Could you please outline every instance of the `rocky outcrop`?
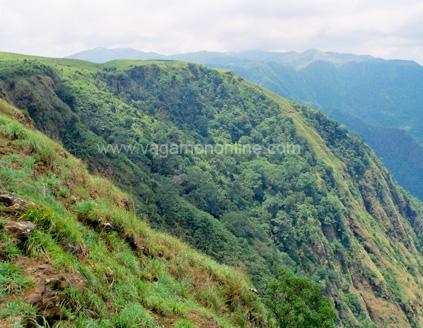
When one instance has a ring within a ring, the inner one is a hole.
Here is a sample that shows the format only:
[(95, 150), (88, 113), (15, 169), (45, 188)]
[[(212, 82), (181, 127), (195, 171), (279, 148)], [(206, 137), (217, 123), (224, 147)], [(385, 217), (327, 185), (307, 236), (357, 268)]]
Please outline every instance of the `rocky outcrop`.
[(1, 193), (0, 196), (0, 206), (1, 204), (4, 208), (5, 207), (2, 211), (3, 212), (11, 214), (17, 213), (22, 211), (30, 205), (30, 203), (10, 193)]
[(61, 305), (66, 297), (66, 288), (71, 286), (75, 288), (82, 288), (84, 285), (84, 280), (78, 275), (59, 272), (50, 264), (46, 261), (22, 257), (15, 263), (35, 282), (32, 286), (26, 290), (24, 298), (25, 302), (32, 305), (37, 311), (41, 319), (39, 323), (43, 325), (47, 324), (51, 327), (56, 322), (67, 318), (61, 309)]

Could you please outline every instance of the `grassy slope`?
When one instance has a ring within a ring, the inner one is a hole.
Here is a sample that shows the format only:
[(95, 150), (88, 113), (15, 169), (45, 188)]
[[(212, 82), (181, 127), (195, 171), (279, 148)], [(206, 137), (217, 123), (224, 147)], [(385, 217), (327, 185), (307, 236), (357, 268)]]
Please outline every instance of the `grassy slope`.
[[(240, 93), (250, 93), (252, 89), (259, 94), (265, 94), (263, 108), (271, 100), (270, 108), (278, 107), (283, 113), (280, 118), (289, 117), (295, 125), (295, 139), (304, 141), (312, 156), (323, 162), (323, 167), (331, 169), (337, 185), (332, 191), (342, 205), (343, 217), (330, 229), (338, 229), (334, 241), (323, 232), (323, 225), (312, 216), (305, 223), (316, 228), (317, 232), (310, 234), (297, 250), (290, 250), (288, 245), (278, 246), (297, 262), (297, 266), (321, 282), (333, 298), (344, 324), (371, 325), (371, 321), (382, 326), (421, 326), (422, 258), (418, 249), (421, 212), (408, 214), (409, 198), (395, 184), (371, 152), (361, 145), (365, 150), (362, 156), (367, 163), (365, 175), (357, 179), (349, 171), (348, 157), (338, 151), (346, 145), (332, 145), (327, 131), (316, 123), (316, 118), (304, 119), (305, 115), (290, 103), (270, 93), (245, 82), (236, 81), (232, 74), (220, 74), (228, 89), (232, 83)], [(183, 129), (168, 122), (159, 116), (167, 113), (160, 113), (155, 116), (144, 113), (141, 117), (137, 113), (135, 104), (109, 90), (107, 84), (96, 75), (100, 71), (109, 70), (119, 78), (135, 67), (159, 68), (158, 78), (165, 74), (180, 73), (186, 78), (188, 65), (176, 62), (113, 62), (102, 66), (76, 61), (41, 59), (35, 60), (56, 69), (64, 84), (71, 85), (72, 91), (77, 98), (75, 107), (86, 115), (83, 120), (89, 120), (92, 114), (101, 119), (101, 110), (111, 116), (112, 126), (121, 124), (121, 118), (127, 116), (136, 121), (143, 130), (119, 135), (118, 142), (129, 142), (132, 135), (139, 134), (151, 141), (158, 136), (152, 130), (169, 131), (179, 138)], [(241, 252), (240, 257), (246, 254), (273, 254), (274, 249), (257, 238), (252, 245), (240, 244), (245, 250), (241, 251), (236, 246), (240, 241), (229, 235), (220, 222), (211, 216), (202, 222), (216, 228), (212, 233), (225, 233), (225, 239), (215, 250), (208, 245), (198, 244), (198, 240), (185, 230), (187, 226), (171, 226), (173, 231), (199, 248), (224, 261), (230, 261), (224, 253)], [(106, 139), (90, 139), (84, 135), (77, 143), (65, 142), (72, 151), (83, 157), (90, 156), (89, 150), (83, 148), (85, 140), (96, 140), (105, 141)], [(122, 169), (133, 168), (129, 164), (125, 167), (128, 157), (107, 161), (117, 176)], [(15, 72), (27, 58), (4, 55), (4, 61), (11, 61), (11, 72)], [(21, 86), (30, 81), (34, 93), (44, 87), (33, 77), (27, 78), (24, 73)], [(202, 167), (211, 172), (218, 172), (218, 164), (195, 159)], [(193, 212), (185, 198), (177, 198), (177, 205), (186, 204), (187, 213), (195, 213), (197, 220), (204, 217), (202, 212)], [(120, 176), (122, 186), (129, 189), (136, 188), (128, 176)], [(38, 125), (51, 135), (61, 137), (51, 126), (42, 123)], [(282, 263), (277, 252), (275, 257), (260, 258), (260, 261)], [(46, 102), (54, 105), (55, 110), (61, 106), (49, 93)], [(313, 168), (312, 174), (318, 176), (323, 172), (318, 168)], [(138, 172), (140, 179), (148, 184), (143, 172)], [(300, 223), (294, 233), (306, 230)], [(257, 273), (248, 266), (257, 262), (246, 263), (247, 267), (253, 275)], [(190, 141), (196, 139), (189, 134), (182, 135)], [(260, 262), (259, 271), (269, 270)], [(102, 120), (102, 127), (107, 129), (109, 122)], [(117, 111), (116, 117), (109, 111), (109, 107)], [(40, 102), (39, 112), (47, 111)], [(284, 195), (276, 200), (281, 203), (286, 199)], [(144, 208), (147, 212), (151, 210), (147, 201)], [(96, 131), (96, 138), (103, 136), (101, 131)], [(225, 176), (224, 187), (231, 181)], [(97, 109), (90, 112), (83, 106)], [(164, 226), (173, 222), (158, 222)], [(226, 142), (225, 134), (218, 131)], [(192, 80), (187, 80), (188, 85), (193, 84)], [(412, 207), (412, 213), (419, 205)], [(227, 249), (228, 244), (236, 245)], [(105, 169), (99, 165), (96, 169)]]
[[(154, 231), (128, 211), (130, 199), (105, 179), (87, 174), (86, 166), (70, 155), (60, 146), (33, 129), (18, 122), (16, 118), (24, 118), (16, 110), (2, 101), (0, 105), (0, 171), (1, 191), (12, 192), (31, 204), (14, 214), (0, 207), (0, 221), (2, 227), (10, 221), (30, 220), (38, 226), (26, 243), (17, 247), (16, 242), (4, 229), (0, 230), (0, 324), (5, 327), (20, 323), (24, 324), (33, 320), (43, 323), (43, 315), (51, 323), (63, 320), (62, 324), (76, 326), (157, 327), (161, 326), (190, 327), (206, 322), (214, 322), (222, 327), (257, 326), (266, 326), (265, 312), (242, 273), (218, 264), (170, 236)], [(59, 298), (59, 317), (51, 317), (45, 309), (32, 307), (24, 301), (38, 280), (28, 273), (29, 263), (32, 267), (48, 263), (68, 278), (79, 277), (83, 282), (79, 288), (68, 285), (56, 293)], [(115, 227), (110, 231), (100, 229), (102, 221), (110, 223)], [(132, 249), (128, 240), (136, 240), (137, 247)], [(80, 251), (76, 255), (69, 251), (69, 246)]]

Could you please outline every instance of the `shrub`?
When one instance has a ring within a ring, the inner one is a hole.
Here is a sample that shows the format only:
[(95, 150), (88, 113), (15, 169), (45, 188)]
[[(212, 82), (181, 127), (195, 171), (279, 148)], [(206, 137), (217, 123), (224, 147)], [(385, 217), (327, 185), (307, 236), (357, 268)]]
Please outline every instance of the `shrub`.
[(274, 314), (280, 327), (296, 327), (301, 328), (328, 327), (334, 327), (335, 313), (329, 300), (321, 295), (321, 290), (317, 284), (305, 277), (299, 277), (288, 271), (282, 271), (277, 278), (270, 281), (267, 287), (266, 296), (266, 302), (269, 308)]

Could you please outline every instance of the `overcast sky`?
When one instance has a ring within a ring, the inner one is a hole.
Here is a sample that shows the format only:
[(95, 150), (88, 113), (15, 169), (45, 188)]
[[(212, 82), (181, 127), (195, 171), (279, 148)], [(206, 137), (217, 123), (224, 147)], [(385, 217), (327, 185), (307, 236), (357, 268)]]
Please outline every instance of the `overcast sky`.
[(315, 49), (367, 54), (388, 58), (412, 59), (423, 63), (423, 0), (211, 0), (207, 1), (197, 0), (174, 1), (152, 0), (0, 0), (0, 51), (4, 51), (51, 56), (64, 56), (84, 49), (98, 47), (131, 47), (146, 51), (154, 51), (168, 54), (204, 50), (217, 51), (268, 50), (279, 51)]

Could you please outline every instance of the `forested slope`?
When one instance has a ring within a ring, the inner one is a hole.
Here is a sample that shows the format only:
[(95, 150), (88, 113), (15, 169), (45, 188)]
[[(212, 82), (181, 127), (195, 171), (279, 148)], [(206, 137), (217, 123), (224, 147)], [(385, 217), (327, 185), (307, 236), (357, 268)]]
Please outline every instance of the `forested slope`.
[[(360, 134), (381, 158), (400, 184), (415, 196), (423, 200), (423, 162), (422, 157), (423, 151), (421, 118), (422, 110), (423, 67), (413, 61), (385, 60), (367, 56), (360, 56), (322, 52), (317, 50), (310, 50), (302, 53), (247, 52), (243, 53), (206, 53), (180, 54), (178, 58), (215, 67), (230, 69), (241, 76), (292, 100), (317, 107), (332, 118), (345, 125), (350, 129)], [(118, 58), (126, 58), (122, 52)]]
[(181, 327), (274, 327), (272, 319), (250, 282), (242, 272), (219, 264), (170, 236), (153, 230), (144, 221), (134, 215), (132, 199), (106, 180), (88, 173), (86, 165), (66, 152), (63, 148), (34, 129), (29, 118), (4, 102), (0, 102), (0, 327)]
[[(371, 150), (357, 137), (316, 111), (297, 106), (230, 73), (211, 70), (196, 65), (177, 62), (113, 62), (100, 66), (83, 62), (12, 56), (5, 54), (0, 57), (0, 96), (27, 111), (39, 129), (62, 143), (68, 150), (88, 163), (91, 171), (105, 174), (134, 197), (137, 212), (146, 216), (152, 225), (177, 236), (221, 262), (246, 268), (260, 292), (280, 268), (288, 268), (307, 275), (320, 284), (335, 306), (339, 324), (345, 326), (418, 327), (422, 325), (423, 261), (421, 252), (422, 232), (422, 217), (421, 204), (411, 200), (395, 182)], [(260, 145), (291, 144), (299, 146), (300, 152), (222, 153), (187, 152), (164, 156), (159, 152), (121, 149), (104, 152), (104, 145), (149, 145), (153, 144), (191, 144)]]

